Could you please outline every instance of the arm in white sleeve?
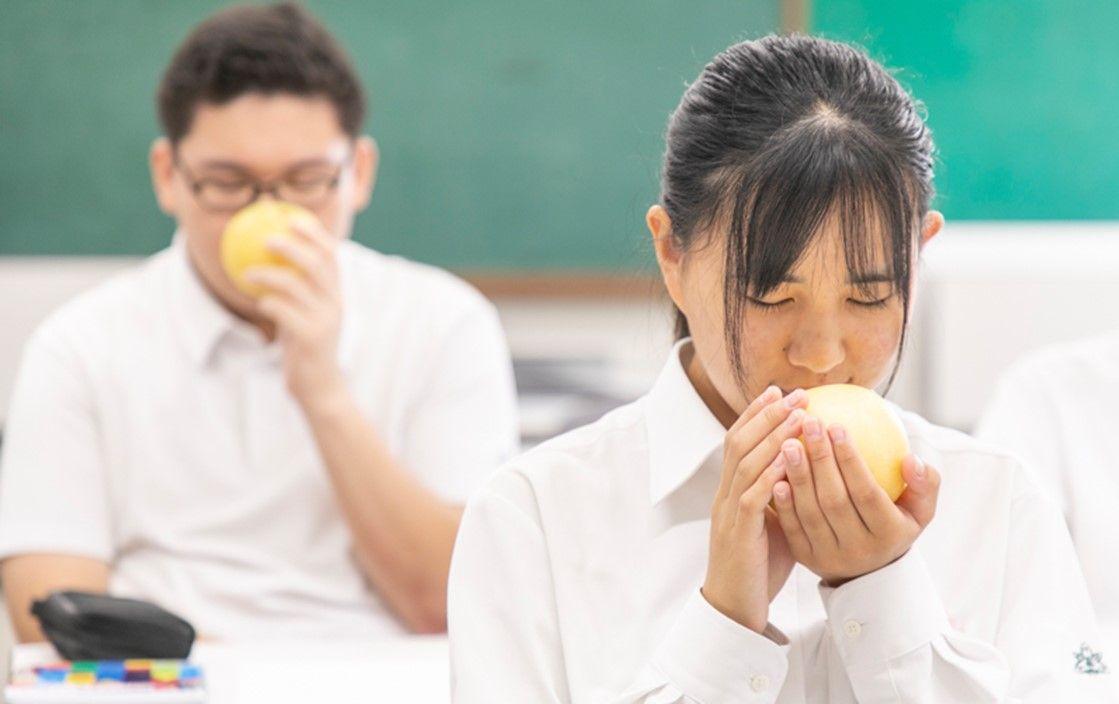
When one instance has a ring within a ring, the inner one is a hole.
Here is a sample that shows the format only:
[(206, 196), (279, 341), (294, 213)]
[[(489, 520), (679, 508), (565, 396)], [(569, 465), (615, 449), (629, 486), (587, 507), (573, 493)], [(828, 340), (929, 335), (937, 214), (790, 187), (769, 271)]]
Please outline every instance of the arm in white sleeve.
[(0, 463), (0, 558), (26, 553), (58, 553), (81, 556), (109, 562), (113, 556), (107, 477), (93, 393), (79, 350), (53, 327), (42, 326), (25, 346), (4, 431), (3, 454)]
[(1010, 672), (1006, 659), (996, 647), (954, 630), (919, 551), (915, 547), (894, 563), (836, 588), (819, 587), (828, 617), (831, 651), (840, 661), (839, 666), (846, 672), (857, 700), (862, 704), (925, 702), (941, 704), (979, 704), (1015, 701), (1007, 698)]
[(864, 704), (883, 702), (929, 702), (969, 704), (1016, 702), (1035, 704), (1064, 701), (1092, 704), (1116, 701), (1111, 676), (1102, 670), (1106, 662), (1088, 662), (1100, 643), (1087, 591), (1066, 529), (1057, 508), (1029, 483), (1029, 488), (1017, 492), (1012, 508), (997, 638), (990, 644), (951, 627), (933, 582), (915, 549), (889, 566), (835, 589), (821, 588), (833, 642), (858, 698)]
[[(458, 704), (480, 704), (501, 701), (573, 703), (565, 666), (566, 651), (585, 645), (563, 639), (547, 545), (526, 479), (510, 471), (503, 471), (495, 482), (478, 493), (467, 507), (452, 560), (449, 617), (453, 700)], [(599, 701), (617, 704), (684, 704), (770, 704), (776, 701), (787, 671), (787, 650), (770, 638), (787, 641), (775, 629), (762, 636), (726, 618), (708, 604), (696, 590), (646, 664), (628, 687)]]

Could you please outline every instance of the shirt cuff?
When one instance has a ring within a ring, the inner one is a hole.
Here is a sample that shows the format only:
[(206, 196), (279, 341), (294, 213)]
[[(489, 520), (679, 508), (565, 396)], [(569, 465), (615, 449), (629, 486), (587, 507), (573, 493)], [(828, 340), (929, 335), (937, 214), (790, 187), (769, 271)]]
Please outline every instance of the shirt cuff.
[(911, 548), (906, 554), (891, 564), (835, 588), (820, 585), (819, 590), (827, 615), (827, 627), (847, 669), (879, 668), (889, 661), (924, 646), (949, 629), (947, 614), (924, 562), (915, 548)]
[(697, 588), (689, 599), (653, 656), (652, 664), (688, 697), (703, 704), (758, 704), (775, 702), (784, 682), (788, 668), (788, 638), (771, 623), (762, 636), (727, 617), (710, 605)]

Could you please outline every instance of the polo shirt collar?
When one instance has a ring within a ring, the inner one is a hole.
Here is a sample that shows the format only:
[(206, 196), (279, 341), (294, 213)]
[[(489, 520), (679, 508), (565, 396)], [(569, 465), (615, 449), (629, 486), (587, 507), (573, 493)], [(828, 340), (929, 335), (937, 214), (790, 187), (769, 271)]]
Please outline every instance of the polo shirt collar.
[(223, 306), (206, 287), (190, 259), (182, 232), (177, 232), (174, 238), (170, 254), (172, 269), (169, 281), (173, 303), (178, 319), (178, 325), (192, 363), (200, 367), (208, 363), (220, 339), (238, 323), (237, 317)]

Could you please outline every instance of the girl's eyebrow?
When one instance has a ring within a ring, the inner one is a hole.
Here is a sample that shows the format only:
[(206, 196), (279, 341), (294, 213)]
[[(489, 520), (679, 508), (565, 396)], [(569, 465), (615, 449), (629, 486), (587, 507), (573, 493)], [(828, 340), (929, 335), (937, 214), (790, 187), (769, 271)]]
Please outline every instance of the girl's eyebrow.
[(895, 280), (886, 273), (880, 272), (874, 272), (860, 276), (850, 279), (851, 284), (861, 285), (877, 283), (891, 283)]
[[(849, 283), (855, 285), (863, 285), (877, 283), (892, 283), (894, 278), (883, 272), (874, 272), (849, 279)], [(804, 284), (803, 278), (791, 275), (787, 275), (779, 281), (783, 284)]]

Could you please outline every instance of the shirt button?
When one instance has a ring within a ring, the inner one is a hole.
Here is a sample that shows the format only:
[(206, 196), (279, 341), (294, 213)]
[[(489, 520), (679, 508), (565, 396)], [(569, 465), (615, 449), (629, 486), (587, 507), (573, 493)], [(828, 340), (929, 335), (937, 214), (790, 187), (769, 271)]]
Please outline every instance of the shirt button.
[(854, 639), (859, 637), (861, 633), (862, 627), (859, 622), (852, 620), (848, 620), (844, 625), (844, 631), (849, 638)]
[(770, 681), (768, 677), (764, 675), (755, 675), (750, 680), (750, 686), (753, 691), (759, 693), (764, 691), (769, 687)]

